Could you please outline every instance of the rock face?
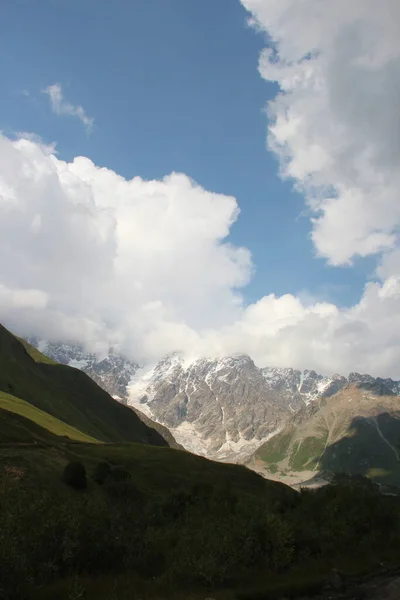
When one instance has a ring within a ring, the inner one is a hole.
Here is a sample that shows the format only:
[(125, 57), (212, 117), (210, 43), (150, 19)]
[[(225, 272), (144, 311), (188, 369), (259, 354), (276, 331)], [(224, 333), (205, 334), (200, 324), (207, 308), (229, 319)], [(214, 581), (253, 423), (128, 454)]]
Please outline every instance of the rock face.
[(291, 403), (301, 400), (306, 404), (319, 397), (328, 397), (336, 393), (345, 386), (348, 382), (346, 378), (340, 375), (334, 375), (331, 377), (325, 377), (312, 370), (306, 370), (303, 372), (289, 368), (276, 368), (266, 367), (261, 370), (270, 387), (283, 396)]
[[(349, 378), (339, 375), (325, 377), (311, 370), (301, 371), (288, 368), (258, 368), (249, 356), (239, 355), (215, 359), (201, 359), (188, 364), (178, 354), (172, 354), (161, 361), (152, 369), (146, 372), (138, 371), (129, 388), (129, 403), (168, 427), (179, 443), (189, 450), (216, 459), (243, 462), (259, 447), (273, 445), (273, 441), (287, 435), (290, 428), (312, 420), (315, 413), (330, 399), (335, 403), (336, 396), (348, 389), (359, 389), (362, 398), (369, 397), (396, 396), (400, 390), (400, 384), (390, 379), (382, 379), (351, 372)], [(342, 402), (341, 409), (351, 419), (355, 416), (349, 402), (346, 411)], [(316, 442), (316, 453), (325, 443), (321, 436), (321, 442)], [(375, 400), (372, 404), (376, 406), (380, 403)], [(309, 452), (312, 457), (313, 448)]]
[(139, 367), (134, 363), (122, 357), (111, 350), (106, 356), (100, 356), (86, 352), (78, 345), (59, 344), (33, 338), (28, 338), (28, 342), (39, 349), (42, 352), (57, 362), (77, 368), (83, 371), (114, 398), (126, 404), (128, 397), (127, 389), (130, 381)]
[(287, 399), (270, 387), (262, 372), (247, 355), (232, 356), (219, 359), (200, 359), (187, 366), (179, 355), (173, 354), (160, 361), (155, 368), (133, 381), (129, 389), (129, 403), (137, 407), (171, 429), (177, 441), (190, 450), (210, 457), (222, 459), (240, 459), (244, 454), (249, 453), (281, 428), (291, 414)]

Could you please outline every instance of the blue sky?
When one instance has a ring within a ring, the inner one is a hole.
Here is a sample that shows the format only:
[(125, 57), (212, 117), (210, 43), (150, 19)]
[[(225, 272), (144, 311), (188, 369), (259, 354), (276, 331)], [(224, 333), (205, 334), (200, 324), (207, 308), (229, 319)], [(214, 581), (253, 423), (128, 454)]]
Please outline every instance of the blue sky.
[[(8, 58), (3, 64), (0, 103), (0, 128), (7, 134), (24, 131), (37, 133), (47, 142), (57, 142), (58, 157), (68, 161), (77, 155), (89, 156), (96, 164), (106, 166), (126, 177), (160, 178), (172, 171), (185, 172), (206, 189), (235, 196), (242, 211), (231, 231), (230, 242), (250, 248), (256, 268), (255, 277), (244, 290), (245, 302), (253, 302), (265, 294), (305, 293), (344, 306), (356, 303), (374, 264), (371, 259), (358, 259), (357, 268), (329, 267), (324, 259), (315, 258), (315, 250), (309, 236), (311, 225), (301, 196), (293, 192), (291, 183), (280, 181), (276, 156), (266, 150), (266, 102), (277, 94), (277, 86), (263, 80), (257, 70), (258, 56), (267, 39), (246, 25), (247, 14), (241, 4), (232, 0), (145, 0), (107, 2), (100, 0), (72, 0), (67, 3), (40, 0), (33, 11), (31, 0), (5, 0), (2, 5), (0, 32), (0, 52)], [(48, 98), (41, 90), (56, 82), (61, 83), (66, 98), (73, 104), (81, 105), (95, 121), (92, 133), (87, 134), (78, 119), (61, 118), (50, 111)]]

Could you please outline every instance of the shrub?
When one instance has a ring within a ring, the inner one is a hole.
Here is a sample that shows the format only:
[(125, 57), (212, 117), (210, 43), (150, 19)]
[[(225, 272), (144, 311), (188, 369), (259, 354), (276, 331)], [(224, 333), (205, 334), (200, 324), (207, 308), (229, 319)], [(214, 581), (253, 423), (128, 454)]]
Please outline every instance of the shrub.
[(111, 466), (106, 462), (100, 462), (94, 468), (92, 477), (95, 482), (99, 485), (102, 485), (109, 479), (111, 471)]
[(87, 485), (86, 471), (84, 465), (80, 462), (71, 462), (66, 465), (64, 470), (62, 479), (66, 484), (75, 489), (78, 490), (86, 489)]

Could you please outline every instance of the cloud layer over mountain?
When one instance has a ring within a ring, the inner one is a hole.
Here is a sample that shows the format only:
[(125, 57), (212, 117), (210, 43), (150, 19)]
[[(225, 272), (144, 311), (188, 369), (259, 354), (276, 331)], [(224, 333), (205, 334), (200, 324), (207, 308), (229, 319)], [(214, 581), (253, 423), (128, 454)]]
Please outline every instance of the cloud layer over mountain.
[(343, 0), (241, 0), (256, 27), (268, 33), (272, 42), (260, 57), (260, 76), (278, 83), (281, 91), (269, 106), (268, 145), (279, 156), (282, 176), (291, 178), (304, 195), (312, 217), (312, 237), (317, 253), (333, 265), (348, 265), (359, 256), (378, 255), (380, 263), (375, 281), (368, 283), (358, 305), (344, 309), (328, 303), (307, 304), (293, 296), (267, 296), (246, 308), (239, 292), (251, 278), (253, 267), (249, 250), (231, 246), (226, 239), (240, 211), (234, 198), (206, 191), (184, 174), (173, 173), (160, 181), (146, 181), (137, 176), (131, 181), (80, 156), (69, 164), (59, 159), (53, 150), (33, 138), (16, 140), (0, 137), (0, 319), (20, 333), (40, 335), (54, 340), (81, 341), (99, 352), (111, 343), (141, 362), (153, 361), (176, 349), (193, 356), (246, 352), (259, 364), (311, 368), (326, 373), (356, 370), (400, 378), (400, 251), (398, 247), (400, 169), (400, 114), (397, 107), (400, 94), (400, 7), (397, 0), (355, 0), (350, 3)]

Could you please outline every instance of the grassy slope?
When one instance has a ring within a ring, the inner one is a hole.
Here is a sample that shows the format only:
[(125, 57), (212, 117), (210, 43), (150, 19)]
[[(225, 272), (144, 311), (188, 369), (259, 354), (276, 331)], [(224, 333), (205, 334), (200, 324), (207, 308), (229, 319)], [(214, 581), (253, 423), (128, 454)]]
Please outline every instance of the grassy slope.
[(291, 424), (257, 450), (255, 458), (262, 461), (274, 471), (292, 470), (296, 471), (309, 470), (366, 475), (378, 482), (393, 485), (400, 485), (400, 421), (398, 413), (398, 397), (374, 396), (355, 387), (347, 389), (328, 400), (321, 400), (318, 409), (310, 413), (304, 412), (298, 423)]
[[(159, 433), (167, 442), (170, 447), (178, 449), (184, 450), (183, 446), (177, 443), (171, 432), (164, 426), (154, 421), (137, 409), (130, 407), (144, 424)], [(43, 354), (36, 348), (22, 338), (17, 338), (24, 346), (32, 358), (37, 362), (56, 365), (57, 362)], [(100, 382), (98, 386), (102, 387)]]
[[(53, 445), (47, 448), (30, 446), (0, 447), (0, 489), (3, 475), (13, 469), (23, 474), (23, 479), (17, 484), (29, 491), (42, 489), (47, 493), (59, 494), (68, 505), (76, 498), (77, 493), (61, 482), (61, 474), (68, 461), (79, 460), (84, 464), (89, 478), (88, 489), (85, 495), (89, 502), (101, 502), (104, 495), (104, 489), (96, 485), (91, 478), (92, 470), (99, 461), (106, 461), (110, 464), (121, 466), (129, 471), (131, 478), (130, 484), (149, 502), (168, 502), (171, 494), (190, 493), (194, 486), (210, 486), (211, 490), (228, 488), (245, 502), (255, 502), (274, 511), (276, 507), (293, 501), (298, 494), (283, 484), (268, 481), (243, 466), (217, 463), (195, 455), (170, 448), (136, 444), (98, 444), (68, 443), (64, 445)], [(125, 590), (116, 596), (114, 579), (117, 574), (104, 568), (104, 573), (99, 573), (87, 582), (89, 597), (101, 599), (128, 598), (136, 597), (138, 585), (145, 585), (143, 597), (147, 597), (147, 582), (139, 583), (134, 573), (122, 572), (121, 584)], [(60, 588), (43, 588), (43, 596), (38, 594), (37, 598), (70, 598), (69, 584), (60, 580)], [(184, 582), (183, 593), (170, 593), (148, 594), (158, 598), (187, 598)], [(206, 529), (210, 516), (207, 512), (199, 516), (198, 530)], [(122, 516), (125, 509), (118, 498), (112, 498), (112, 505), (120, 505)], [(173, 522), (166, 526), (166, 534), (170, 534)], [(5, 481), (12, 485), (12, 478), (6, 475)], [(203, 591), (199, 597), (205, 598), (208, 594)], [(132, 519), (132, 512), (129, 512), (128, 518)], [(107, 588), (109, 582), (111, 590)]]
[(120, 444), (67, 443), (60, 445), (54, 445), (48, 448), (29, 446), (0, 447), (0, 476), (2, 471), (1, 464), (11, 464), (23, 468), (26, 472), (25, 484), (42, 485), (60, 486), (67, 490), (61, 480), (62, 468), (70, 461), (80, 460), (84, 465), (89, 476), (97, 463), (105, 461), (112, 465), (122, 466), (130, 472), (132, 483), (141, 491), (146, 494), (166, 496), (173, 492), (190, 489), (193, 485), (206, 484), (213, 486), (228, 486), (241, 495), (247, 495), (267, 501), (289, 499), (298, 493), (283, 484), (266, 480), (244, 466), (214, 462), (199, 456), (171, 448), (132, 443)]
[(0, 325), (0, 390), (21, 399), (92, 438), (105, 442), (139, 442), (160, 445), (168, 445), (159, 433), (145, 425), (132, 410), (114, 400), (85, 374), (76, 369), (55, 363), (28, 344), (24, 344)]
[[(101, 445), (73, 443), (46, 449), (28, 447), (0, 448), (0, 479), (5, 466), (13, 467), (24, 472), (24, 477), (20, 484), (29, 488), (49, 490), (61, 492), (67, 502), (73, 501), (77, 493), (63, 485), (60, 476), (64, 465), (70, 460), (82, 460), (89, 475), (89, 485), (86, 495), (87, 501), (101, 501), (104, 491), (90, 479), (91, 470), (99, 460), (106, 460), (113, 465), (121, 465), (130, 472), (134, 489), (148, 499), (167, 501), (172, 495), (181, 491), (190, 492), (194, 485), (209, 485), (223, 489), (225, 485), (236, 494), (239, 499), (265, 507), (269, 516), (286, 514), (292, 501), (302, 501), (299, 494), (282, 484), (265, 480), (244, 467), (213, 462), (206, 459), (170, 448), (154, 447), (137, 444), (113, 444)], [(236, 591), (208, 593), (194, 585), (190, 595), (193, 599), (211, 596), (218, 598), (253, 599), (301, 596), (324, 584), (333, 565), (350, 572), (354, 568), (356, 573), (368, 572), (369, 568), (375, 567), (376, 556), (371, 557), (371, 565), (365, 561), (369, 557), (364, 555), (351, 564), (347, 555), (340, 561), (338, 557), (327, 560), (323, 559), (295, 566), (293, 571), (266, 575), (265, 567), (232, 584)], [(136, 575), (128, 572), (119, 575), (105, 571), (83, 581), (90, 599), (105, 600), (137, 597), (138, 585), (144, 585), (142, 597), (181, 599), (189, 597), (184, 585), (180, 594), (178, 584), (173, 595), (162, 588), (153, 593), (149, 584), (137, 580)], [(37, 596), (46, 600), (58, 596), (60, 600), (70, 598), (70, 582), (61, 580), (53, 586), (43, 588), (43, 595)], [(206, 530), (209, 519), (216, 516), (206, 512), (199, 514), (198, 528)], [(313, 500), (310, 496), (311, 505), (304, 507), (304, 514), (299, 511), (299, 522), (309, 521)], [(321, 501), (315, 500), (322, 509), (325, 505), (324, 495), (327, 491), (321, 491)], [(119, 576), (121, 589), (116, 593), (116, 582)], [(246, 543), (247, 530), (243, 530), (243, 544)], [(250, 591), (239, 595), (240, 589)], [(120, 502), (115, 497), (112, 504)], [(189, 545), (195, 542), (189, 537)], [(224, 520), (224, 512), (219, 519)], [(304, 529), (308, 533), (308, 524)], [(125, 509), (121, 506), (122, 515)]]
[[(27, 442), (48, 440), (53, 436), (63, 436), (75, 441), (97, 443), (96, 439), (83, 433), (77, 429), (65, 423), (19, 398), (0, 391), (0, 438), (2, 442)], [(39, 427), (35, 428), (32, 423)]]
[(36, 348), (30, 344), (22, 338), (16, 336), (16, 338), (25, 348), (30, 356), (38, 363), (42, 363), (55, 365), (58, 364), (57, 362), (42, 353)]

